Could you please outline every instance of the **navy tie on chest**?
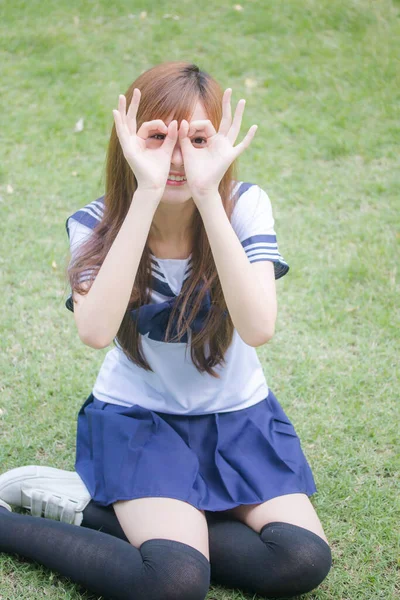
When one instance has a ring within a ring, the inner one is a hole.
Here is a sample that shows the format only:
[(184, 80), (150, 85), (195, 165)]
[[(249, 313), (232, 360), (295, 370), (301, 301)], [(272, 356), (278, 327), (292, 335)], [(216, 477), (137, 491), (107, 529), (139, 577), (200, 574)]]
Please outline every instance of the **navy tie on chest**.
[[(130, 314), (137, 324), (140, 335), (148, 335), (149, 338), (155, 341), (165, 341), (165, 335), (168, 323), (175, 305), (182, 303), (181, 297), (174, 297), (166, 301), (160, 303), (144, 305), (136, 309), (131, 310)], [(207, 291), (203, 298), (199, 309), (193, 321), (190, 326), (191, 331), (195, 333), (199, 332), (204, 327), (211, 310), (213, 310), (210, 291)], [(179, 317), (179, 311), (175, 316), (172, 323), (169, 337), (175, 337), (178, 332), (177, 326)], [(188, 343), (188, 336), (186, 332), (184, 335), (173, 341), (176, 343)], [(185, 313), (186, 320), (189, 315), (193, 306), (193, 302), (189, 301), (186, 308)], [(222, 318), (226, 318), (228, 312), (224, 310), (221, 314)]]

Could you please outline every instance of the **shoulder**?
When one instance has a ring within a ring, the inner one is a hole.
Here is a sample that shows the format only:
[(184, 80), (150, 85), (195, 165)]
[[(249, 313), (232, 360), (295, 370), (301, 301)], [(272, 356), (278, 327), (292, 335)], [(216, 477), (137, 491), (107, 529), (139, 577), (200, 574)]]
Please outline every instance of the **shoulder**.
[(240, 235), (244, 235), (245, 231), (241, 231), (243, 230), (263, 228), (273, 228), (274, 222), (271, 203), (267, 192), (258, 185), (253, 183), (245, 182), (238, 182), (233, 190), (233, 197), (234, 205), (231, 222), (234, 229), (240, 231)]
[(86, 205), (67, 218), (66, 225), (68, 236), (71, 237), (71, 229), (78, 224), (92, 231), (101, 221), (104, 214), (105, 207), (104, 200), (104, 195)]
[(73, 258), (81, 245), (89, 238), (96, 227), (101, 221), (104, 214), (105, 207), (104, 200), (104, 195), (86, 205), (67, 218), (66, 223), (66, 228), (69, 240), (71, 254)]
[(248, 215), (251, 214), (267, 212), (272, 214), (271, 201), (266, 191), (257, 184), (248, 182), (238, 181), (235, 185), (232, 193), (234, 205), (233, 214), (239, 214), (244, 213)]
[(267, 195), (265, 191), (256, 183), (240, 181), (235, 181), (232, 190), (232, 194), (236, 206), (240, 199), (253, 198), (257, 197), (263, 194)]

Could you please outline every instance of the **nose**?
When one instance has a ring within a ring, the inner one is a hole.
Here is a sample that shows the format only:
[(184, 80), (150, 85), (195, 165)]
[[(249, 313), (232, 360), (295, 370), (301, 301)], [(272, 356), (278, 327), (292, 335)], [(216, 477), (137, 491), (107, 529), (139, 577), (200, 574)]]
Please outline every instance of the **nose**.
[(180, 145), (179, 140), (178, 140), (175, 145), (171, 158), (171, 166), (175, 167), (176, 168), (181, 168), (183, 165), (183, 157)]

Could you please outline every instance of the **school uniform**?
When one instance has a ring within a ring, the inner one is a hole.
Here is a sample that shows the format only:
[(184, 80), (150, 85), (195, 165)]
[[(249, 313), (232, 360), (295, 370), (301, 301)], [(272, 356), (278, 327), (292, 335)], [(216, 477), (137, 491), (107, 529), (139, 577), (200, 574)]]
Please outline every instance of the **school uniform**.
[[(256, 504), (284, 494), (298, 493), (313, 494), (316, 490), (311, 470), (303, 453), (295, 430), (268, 385), (255, 348), (245, 344), (235, 329), (232, 341), (225, 355), (225, 364), (214, 367), (220, 379), (197, 371), (190, 357), (191, 332), (175, 342), (164, 342), (166, 326), (174, 304), (184, 282), (191, 274), (191, 259), (159, 259), (152, 255), (152, 286), (150, 303), (130, 312), (137, 323), (142, 351), (153, 371), (146, 371), (128, 359), (118, 344), (107, 353), (91, 393), (78, 415), (76, 468), (95, 502), (105, 506), (120, 500), (148, 497), (168, 497), (186, 501), (201, 510), (220, 511), (244, 504)], [(271, 204), (266, 193), (256, 185), (238, 182), (231, 191), (237, 198), (231, 219), (231, 223), (251, 263), (267, 259), (274, 263), (276, 280), (290, 269), (278, 251)], [(104, 210), (104, 198), (98, 198), (66, 220), (72, 256), (101, 220)], [(190, 331), (201, 329), (211, 304), (207, 294)], [(66, 302), (67, 308), (74, 310), (71, 295)]]

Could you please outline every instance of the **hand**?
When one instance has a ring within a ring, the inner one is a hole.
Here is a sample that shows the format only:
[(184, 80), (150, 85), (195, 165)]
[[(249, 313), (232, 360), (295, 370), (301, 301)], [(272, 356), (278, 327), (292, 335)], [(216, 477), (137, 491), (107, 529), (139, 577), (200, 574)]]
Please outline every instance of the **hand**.
[[(239, 133), (245, 106), (245, 100), (239, 100), (232, 122), (231, 105), (231, 95), (232, 91), (229, 87), (224, 93), (222, 101), (222, 119), (217, 133), (210, 120), (193, 121), (190, 125), (187, 121), (183, 120), (179, 130), (179, 139), (184, 161), (185, 175), (195, 203), (199, 202), (202, 197), (217, 193), (220, 181), (231, 164), (250, 144), (257, 130), (257, 125), (251, 126), (243, 141), (234, 147), (235, 142)], [(195, 148), (190, 140), (200, 129), (206, 132), (207, 144), (199, 148)]]
[[(164, 190), (170, 169), (172, 153), (178, 137), (177, 120), (172, 121), (167, 128), (163, 120), (154, 120), (143, 123), (137, 132), (136, 117), (141, 95), (139, 89), (135, 88), (129, 108), (126, 114), (126, 99), (124, 95), (119, 96), (118, 110), (113, 110), (114, 120), (117, 134), (124, 155), (134, 174), (138, 184), (138, 188), (142, 190)], [(146, 142), (150, 135), (160, 133), (166, 136), (162, 144), (154, 148), (148, 148)]]

